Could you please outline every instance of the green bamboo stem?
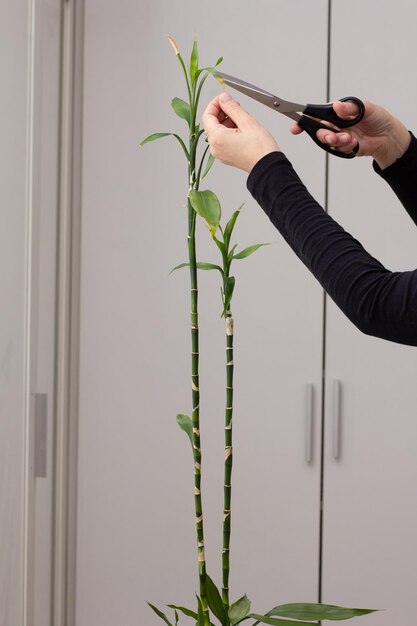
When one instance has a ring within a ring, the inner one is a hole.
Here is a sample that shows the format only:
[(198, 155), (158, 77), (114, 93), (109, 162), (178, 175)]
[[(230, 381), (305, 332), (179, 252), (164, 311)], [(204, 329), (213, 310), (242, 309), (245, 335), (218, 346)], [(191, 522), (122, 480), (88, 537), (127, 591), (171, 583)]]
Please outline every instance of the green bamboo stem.
[[(200, 596), (204, 619), (204, 626), (210, 626), (210, 621), (207, 596), (207, 579), (204, 540), (204, 525), (201, 489), (201, 463), (202, 457), (201, 453), (199, 407), (200, 402), (199, 379), (199, 334), (198, 311), (198, 287), (195, 233), (196, 223), (196, 213), (188, 199), (188, 244), (191, 290), (190, 294), (191, 304), (191, 346), (192, 412), (194, 469), (194, 498), (196, 522), (197, 544), (199, 583)], [(197, 188), (198, 184), (195, 175), (195, 161), (196, 147), (195, 128), (194, 123), (190, 129), (190, 153), (191, 157), (189, 167), (190, 190)]]
[(233, 419), (233, 378), (234, 374), (233, 321), (232, 315), (230, 309), (226, 313), (226, 397), (225, 420), (225, 455), (224, 478), (224, 499), (223, 522), (222, 576), (222, 601), (227, 613), (229, 606), (229, 588), (230, 554), (231, 518), (231, 484), (233, 460), (232, 417)]

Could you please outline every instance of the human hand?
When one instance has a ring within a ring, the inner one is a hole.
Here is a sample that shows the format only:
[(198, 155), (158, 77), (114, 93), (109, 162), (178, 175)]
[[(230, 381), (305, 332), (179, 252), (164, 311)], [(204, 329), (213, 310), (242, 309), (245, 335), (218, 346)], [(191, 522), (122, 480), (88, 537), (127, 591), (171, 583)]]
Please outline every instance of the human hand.
[[(356, 156), (372, 156), (383, 170), (404, 154), (409, 145), (411, 138), (407, 128), (398, 120), (382, 107), (365, 100), (365, 113), (363, 119), (357, 124), (338, 133), (323, 129), (319, 129), (317, 133), (319, 140), (333, 148), (345, 152), (352, 152), (359, 142), (359, 150)], [(354, 118), (358, 113), (358, 106), (352, 101), (334, 101), (333, 107), (338, 116), (344, 119)], [(295, 122), (290, 130), (294, 134), (299, 134), (304, 131)]]
[(207, 140), (210, 146), (211, 152), (215, 158), (226, 164), (237, 167), (249, 173), (253, 167), (262, 157), (271, 152), (279, 150), (278, 144), (266, 129), (254, 118), (241, 108), (240, 104), (227, 93), (223, 92), (209, 103), (202, 117), (202, 122), (206, 132)]

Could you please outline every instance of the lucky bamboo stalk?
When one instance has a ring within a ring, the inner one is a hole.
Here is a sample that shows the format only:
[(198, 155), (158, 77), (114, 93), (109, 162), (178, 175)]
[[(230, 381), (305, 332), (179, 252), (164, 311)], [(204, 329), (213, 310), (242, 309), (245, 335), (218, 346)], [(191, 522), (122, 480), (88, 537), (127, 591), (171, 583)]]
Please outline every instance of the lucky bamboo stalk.
[[(223, 248), (221, 247), (223, 262), (223, 292), (226, 338), (226, 397), (224, 439), (225, 457), (224, 474), (223, 531), (222, 562), (222, 601), (227, 614), (229, 607), (230, 546), (232, 509), (231, 505), (232, 487), (233, 449), (233, 429), (232, 425), (233, 415), (233, 389), (234, 367), (234, 322), (231, 310), (231, 295), (226, 299), (226, 295), (230, 289), (230, 279), (229, 275), (231, 259), (229, 261), (229, 249), (230, 239), (238, 213), (233, 216), (223, 236)], [(231, 288), (233, 292), (234, 282), (233, 278)]]
[(232, 478), (233, 454), (232, 422), (233, 416), (233, 391), (234, 359), (233, 338), (234, 340), (233, 319), (230, 309), (226, 312), (226, 399), (224, 440), (225, 446), (224, 489), (223, 532), (222, 565), (222, 599), (226, 612), (229, 607), (229, 583), (230, 561), (231, 512), (231, 500)]
[(187, 88), (188, 102), (178, 98), (172, 99), (172, 107), (178, 116), (187, 122), (189, 128), (188, 143), (175, 133), (158, 133), (150, 135), (140, 145), (172, 134), (179, 142), (188, 162), (188, 232), (187, 236), (188, 260), (190, 275), (191, 333), (191, 369), (192, 407), (191, 418), (182, 414), (177, 416), (178, 423), (188, 434), (192, 443), (194, 463), (194, 498), (199, 582), (198, 615), (199, 626), (210, 626), (210, 620), (207, 593), (207, 578), (204, 539), (204, 524), (201, 488), (201, 471), (202, 461), (200, 431), (199, 351), (198, 290), (196, 242), (196, 213), (190, 201), (190, 195), (198, 190), (201, 181), (207, 173), (215, 159), (208, 157), (205, 173), (201, 172), (208, 150), (207, 146), (199, 162), (197, 155), (199, 140), (203, 132), (196, 120), (198, 105), (202, 87), (209, 73), (214, 73), (214, 67), (198, 68), (199, 58), (197, 40), (194, 41), (189, 63), (188, 69), (173, 39), (168, 37), (182, 68)]
[[(194, 494), (197, 540), (199, 575), (200, 597), (204, 620), (204, 626), (209, 626), (210, 622), (208, 610), (206, 568), (204, 540), (204, 525), (201, 489), (201, 467), (202, 461), (200, 431), (200, 401), (199, 378), (199, 333), (198, 310), (198, 288), (195, 231), (196, 221), (196, 214), (189, 199), (188, 201), (188, 220), (189, 224), (188, 241), (191, 293), (190, 291), (191, 309), (191, 349), (192, 423), (192, 441), (194, 460)], [(190, 188), (195, 190), (198, 186), (195, 179), (195, 162), (190, 159)]]
[[(254, 620), (253, 626), (262, 622), (274, 626), (288, 626), (288, 618), (306, 626), (313, 626), (310, 620), (317, 621), (324, 619), (341, 620), (373, 612), (369, 609), (349, 609), (328, 605), (303, 603), (276, 606), (264, 615), (250, 613), (251, 604), (246, 595), (230, 604), (229, 597), (230, 549), (232, 508), (233, 422), (234, 366), (234, 336), (231, 304), (235, 283), (234, 277), (229, 275), (232, 260), (246, 258), (264, 244), (255, 244), (235, 254), (236, 244), (230, 250), (230, 241), (240, 210), (235, 211), (223, 230), (220, 225), (221, 207), (215, 194), (210, 190), (199, 191), (199, 185), (215, 161), (211, 155), (205, 162), (209, 147), (205, 149), (201, 158), (197, 158), (198, 144), (203, 131), (196, 122), (198, 104), (203, 84), (210, 73), (216, 75), (216, 68), (223, 58), (219, 59), (214, 67), (199, 68), (198, 47), (195, 39), (188, 70), (174, 41), (169, 37), (184, 73), (189, 102), (176, 98), (172, 99), (172, 106), (176, 114), (188, 123), (189, 130), (188, 143), (175, 133), (156, 133), (143, 140), (140, 145), (170, 135), (177, 139), (188, 161), (188, 232), (187, 237), (188, 263), (183, 263), (174, 269), (188, 266), (190, 273), (191, 335), (191, 364), (192, 410), (191, 417), (181, 414), (177, 416), (177, 422), (187, 434), (192, 444), (194, 467), (194, 502), (197, 543), (199, 586), (197, 612), (185, 607), (172, 604), (168, 605), (174, 612), (175, 625), (158, 607), (148, 603), (154, 612), (169, 626), (177, 626), (180, 612), (199, 626), (211, 626), (210, 611), (222, 626), (235, 626), (248, 619)], [(224, 433), (225, 444), (223, 522), (222, 571), (222, 594), (207, 573), (205, 555), (203, 507), (201, 489), (201, 472), (202, 462), (200, 430), (199, 330), (197, 270), (219, 270), (222, 277), (223, 316), (226, 323), (226, 399)], [(197, 214), (203, 217), (222, 256), (222, 266), (197, 261), (196, 246), (196, 226)], [(217, 229), (222, 234), (222, 240), (215, 236)]]
[(225, 454), (224, 471), (223, 526), (222, 569), (222, 601), (226, 614), (228, 614), (230, 602), (229, 597), (230, 549), (232, 511), (232, 479), (233, 457), (233, 406), (234, 384), (234, 321), (231, 309), (231, 305), (235, 284), (235, 278), (229, 275), (233, 259), (242, 259), (254, 253), (262, 244), (251, 246), (235, 254), (235, 245), (230, 250), (231, 237), (242, 206), (232, 216), (224, 230), (219, 226), (224, 241), (214, 238), (217, 245), (222, 255), (222, 270), (223, 286), (222, 290), (226, 333), (226, 394), (224, 441)]
[(200, 430), (200, 401), (199, 378), (199, 331), (197, 261), (196, 254), (196, 215), (189, 198), (191, 192), (197, 190), (200, 182), (196, 170), (196, 157), (198, 141), (202, 133), (196, 126), (196, 118), (198, 103), (196, 96), (198, 63), (198, 48), (195, 39), (190, 60), (190, 81), (186, 74), (188, 89), (190, 97), (189, 144), (189, 166), (188, 171), (190, 184), (187, 204), (188, 208), (188, 248), (190, 275), (191, 331), (191, 376), (192, 398), (192, 441), (194, 460), (194, 497), (197, 543), (199, 586), (203, 626), (210, 626), (210, 620), (207, 596), (207, 578), (204, 539), (204, 521), (201, 488), (201, 472), (202, 460)]

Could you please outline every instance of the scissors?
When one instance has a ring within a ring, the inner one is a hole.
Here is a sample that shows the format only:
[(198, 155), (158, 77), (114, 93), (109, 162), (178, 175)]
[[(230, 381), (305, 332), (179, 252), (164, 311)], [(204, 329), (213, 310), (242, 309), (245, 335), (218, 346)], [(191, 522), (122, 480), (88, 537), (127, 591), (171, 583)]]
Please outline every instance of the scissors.
[[(359, 108), (358, 114), (352, 119), (342, 119), (335, 112), (331, 103), (327, 104), (310, 104), (304, 105), (286, 101), (264, 90), (244, 81), (218, 71), (216, 73), (226, 84), (265, 105), (289, 117), (297, 122), (300, 127), (306, 131), (316, 144), (324, 150), (339, 157), (349, 159), (354, 158), (359, 149), (359, 144), (356, 145), (352, 152), (348, 153), (340, 152), (320, 141), (316, 135), (318, 129), (324, 128), (336, 133), (345, 128), (352, 127), (362, 120), (365, 112), (365, 105), (359, 98), (352, 96), (341, 98), (341, 101), (350, 101), (356, 103)], [(330, 122), (338, 127), (336, 129), (313, 118), (313, 117)]]

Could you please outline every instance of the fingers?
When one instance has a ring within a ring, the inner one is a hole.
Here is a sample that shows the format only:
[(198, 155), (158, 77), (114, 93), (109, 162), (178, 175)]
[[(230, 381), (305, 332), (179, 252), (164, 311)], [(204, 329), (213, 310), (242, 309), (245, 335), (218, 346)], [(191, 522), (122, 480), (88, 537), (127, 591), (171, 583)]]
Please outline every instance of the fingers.
[[(329, 129), (319, 129), (317, 132), (317, 139), (330, 147), (345, 152), (351, 152), (357, 145), (359, 141), (356, 136), (348, 131), (342, 131), (336, 132), (337, 128), (333, 131), (329, 126), (333, 126), (328, 122), (323, 120), (321, 121), (329, 127)], [(333, 101), (333, 107), (335, 112), (341, 119), (353, 119), (359, 114), (359, 106), (353, 101)], [(290, 129), (292, 134), (297, 135), (304, 131), (295, 121)]]
[(303, 132), (304, 132), (302, 128), (299, 126), (297, 122), (294, 122), (291, 127), (290, 130), (292, 134), (297, 135), (302, 133)]
[(351, 152), (356, 146), (358, 142), (357, 138), (348, 132), (341, 132), (337, 133), (330, 130), (324, 129), (319, 129), (317, 132), (317, 138), (323, 143), (333, 148), (338, 149), (344, 152)]
[[(358, 139), (350, 132), (345, 130), (341, 132), (333, 132), (332, 130), (320, 129), (317, 133), (317, 137), (321, 142), (326, 144), (335, 149), (338, 149), (344, 152), (350, 152), (358, 145)], [(359, 107), (356, 102), (347, 100), (348, 101), (336, 101), (332, 102), (335, 113), (342, 119), (353, 119), (359, 114)]]
[(234, 122), (226, 115), (226, 113), (222, 110), (219, 115), (218, 119), (220, 124), (226, 127), (227, 128), (236, 128), (236, 126)]
[(224, 114), (220, 106), (219, 99), (219, 95), (209, 103), (204, 112), (202, 117), (202, 121), (207, 135), (217, 130), (221, 125), (221, 119)]
[(227, 93), (223, 92), (209, 103), (202, 117), (202, 121), (207, 134), (210, 135), (221, 126), (225, 126), (228, 128), (239, 128), (244, 129), (249, 127), (253, 122), (253, 118), (245, 111), (241, 108), (240, 104), (236, 101)]
[(227, 116), (229, 118), (233, 121), (238, 128), (244, 129), (251, 125), (253, 118), (245, 111), (241, 107), (239, 103), (230, 96), (227, 92), (222, 92), (219, 97), (219, 104), (221, 108)]
[(337, 115), (343, 119), (354, 119), (359, 113), (359, 106), (353, 101), (333, 101), (333, 108)]

